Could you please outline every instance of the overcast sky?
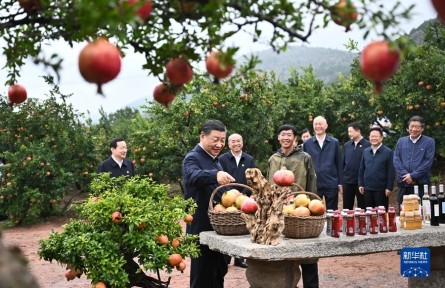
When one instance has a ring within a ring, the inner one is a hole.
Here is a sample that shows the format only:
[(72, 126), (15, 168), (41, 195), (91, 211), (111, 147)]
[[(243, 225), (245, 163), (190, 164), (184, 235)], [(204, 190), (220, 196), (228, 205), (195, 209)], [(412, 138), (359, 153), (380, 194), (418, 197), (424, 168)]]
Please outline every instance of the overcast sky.
[[(148, 75), (148, 71), (142, 70), (144, 60), (142, 56), (137, 54), (129, 54), (122, 60), (122, 70), (116, 79), (104, 85), (103, 90), (106, 98), (96, 94), (96, 85), (85, 82), (78, 72), (77, 62), (79, 51), (84, 47), (85, 43), (79, 44), (72, 48), (63, 43), (57, 43), (46, 49), (48, 55), (56, 50), (64, 59), (63, 70), (61, 74), (60, 88), (63, 94), (74, 94), (68, 99), (78, 111), (84, 112), (89, 111), (94, 119), (98, 117), (98, 111), (101, 105), (108, 114), (138, 99), (152, 99), (152, 93), (154, 88), (159, 82), (157, 78)], [(344, 33), (344, 29), (331, 22), (326, 29), (316, 31), (305, 45), (309, 47), (322, 47), (340, 49), (344, 50), (344, 44), (350, 39), (358, 41), (360, 48), (373, 39), (362, 40), (363, 32), (353, 26), (353, 30), (348, 33)], [(45, 70), (40, 66), (30, 63), (23, 68), (21, 77), (18, 82), (26, 87), (29, 97), (45, 98), (49, 88), (39, 76), (45, 74)], [(436, 14), (431, 5), (429, 0), (404, 0), (400, 1), (405, 5), (416, 2), (415, 15), (411, 20), (403, 23), (402, 27), (406, 33), (426, 20), (435, 18)], [(267, 46), (252, 42), (247, 35), (236, 35), (231, 42), (240, 45), (240, 50), (237, 57), (247, 53), (267, 49)], [(0, 73), (0, 82), (5, 83), (6, 73), (3, 69)], [(8, 87), (4, 87), (0, 93), (6, 94)], [(3, 56), (0, 61), (5, 61)], [(394, 2), (389, 0), (385, 1)]]

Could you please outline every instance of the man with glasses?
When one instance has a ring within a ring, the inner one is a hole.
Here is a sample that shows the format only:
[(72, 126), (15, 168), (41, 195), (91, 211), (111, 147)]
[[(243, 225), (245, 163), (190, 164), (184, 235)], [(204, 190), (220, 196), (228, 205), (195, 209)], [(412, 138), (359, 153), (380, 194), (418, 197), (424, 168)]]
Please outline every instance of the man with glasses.
[(425, 126), (425, 121), (423, 117), (419, 116), (412, 116), (408, 122), (408, 128), (409, 136), (400, 137), (396, 145), (393, 162), (396, 170), (398, 186), (398, 204), (401, 205), (403, 200), (403, 196), (415, 193), (414, 192), (413, 186), (416, 185), (419, 187), (419, 197), (422, 198), (424, 193), (429, 193), (422, 188), (426, 184), (430, 185), (430, 178), (431, 170), (435, 153), (435, 141), (431, 138), (422, 134)]

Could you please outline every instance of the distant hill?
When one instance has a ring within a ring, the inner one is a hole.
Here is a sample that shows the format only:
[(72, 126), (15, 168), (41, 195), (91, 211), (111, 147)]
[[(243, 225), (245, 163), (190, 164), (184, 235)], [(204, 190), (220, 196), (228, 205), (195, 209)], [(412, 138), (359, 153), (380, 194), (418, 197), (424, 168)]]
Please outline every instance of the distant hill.
[(337, 82), (339, 73), (349, 76), (350, 66), (357, 54), (334, 49), (322, 48), (313, 48), (302, 46), (289, 46), (285, 52), (278, 54), (271, 49), (253, 53), (255, 55), (263, 62), (256, 67), (260, 70), (265, 71), (274, 71), (280, 80), (286, 83), (290, 76), (290, 68), (292, 68), (299, 72), (304, 68), (311, 66), (313, 69), (316, 76), (327, 84)]

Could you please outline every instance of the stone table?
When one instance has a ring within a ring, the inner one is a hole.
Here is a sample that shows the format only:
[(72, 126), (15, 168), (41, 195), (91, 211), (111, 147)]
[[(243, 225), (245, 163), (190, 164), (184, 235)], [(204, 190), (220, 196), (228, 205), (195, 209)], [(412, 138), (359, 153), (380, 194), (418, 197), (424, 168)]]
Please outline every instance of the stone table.
[(324, 230), (318, 238), (298, 239), (289, 239), (281, 236), (279, 245), (273, 246), (257, 244), (250, 241), (249, 235), (237, 236), (229, 236), (219, 235), (212, 231), (200, 233), (200, 243), (207, 245), (212, 249), (233, 256), (246, 258), (248, 266), (246, 276), (251, 288), (295, 288), (300, 276), (297, 268), (301, 261), (327, 257), (359, 255), (399, 250), (408, 247), (429, 247), (431, 252), (431, 275), (426, 278), (408, 278), (408, 288), (423, 287), (435, 288), (444, 287), (445, 279), (445, 225), (435, 226), (426, 225), (422, 229), (412, 230), (400, 230), (393, 232), (363, 235), (347, 236), (342, 235), (338, 238), (326, 236)]

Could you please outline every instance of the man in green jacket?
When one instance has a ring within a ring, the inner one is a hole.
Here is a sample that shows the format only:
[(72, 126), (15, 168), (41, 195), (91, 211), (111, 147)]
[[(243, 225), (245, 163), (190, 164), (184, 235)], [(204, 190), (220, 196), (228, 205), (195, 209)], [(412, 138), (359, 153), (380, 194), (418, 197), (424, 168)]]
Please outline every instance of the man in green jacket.
[[(297, 132), (296, 128), (292, 125), (287, 124), (279, 127), (278, 132), (278, 140), (281, 146), (276, 153), (271, 156), (268, 161), (268, 169), (267, 178), (269, 183), (274, 184), (273, 177), (275, 172), (283, 167), (293, 172), (295, 176), (295, 183), (300, 185), (305, 191), (311, 192), (316, 194), (317, 190), (316, 177), (314, 165), (311, 156), (302, 150), (302, 148), (295, 145), (296, 142)], [(314, 259), (312, 260), (308, 260), (301, 264), (303, 283), (304, 288), (319, 288), (318, 267), (318, 259)]]

